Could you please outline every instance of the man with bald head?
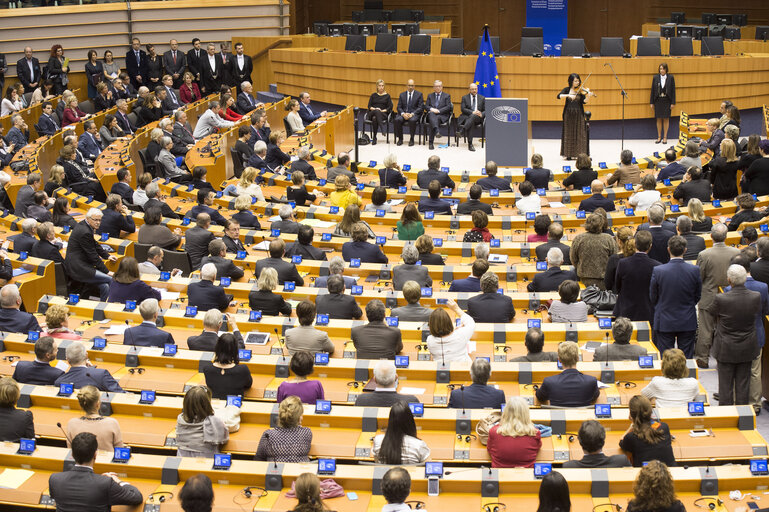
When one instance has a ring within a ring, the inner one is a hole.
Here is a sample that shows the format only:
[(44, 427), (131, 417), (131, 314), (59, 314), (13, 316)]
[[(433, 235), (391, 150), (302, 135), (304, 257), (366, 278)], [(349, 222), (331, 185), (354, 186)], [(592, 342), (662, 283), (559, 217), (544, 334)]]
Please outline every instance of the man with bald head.
[(32, 47), (28, 46), (24, 48), (24, 57), (16, 62), (16, 72), (19, 80), (24, 86), (26, 92), (33, 92), (39, 85), (41, 77), (41, 69), (38, 58), (33, 57), (33, 52)]
[(472, 141), (472, 134), (474, 127), (482, 123), (485, 110), (485, 96), (478, 94), (478, 85), (473, 81), (469, 86), (469, 93), (461, 98), (461, 109), (462, 113), (458, 120), (458, 125), (467, 138), (468, 142), (468, 150), (475, 151)]
[(407, 80), (407, 90), (400, 94), (396, 110), (397, 114), (394, 120), (394, 127), (397, 146), (403, 145), (403, 123), (409, 124), (410, 137), (409, 146), (414, 146), (414, 137), (416, 129), (416, 125), (423, 110), (424, 102), (422, 92), (415, 90), (415, 83), (413, 79)]
[(201, 265), (201, 260), (209, 254), (209, 244), (215, 237), (209, 230), (211, 219), (210, 215), (206, 213), (199, 213), (196, 218), (196, 226), (189, 229), (185, 232), (185, 250), (189, 255), (191, 262), (192, 269), (197, 270)]
[(27, 333), (30, 331), (41, 331), (40, 327), (36, 319), (32, 314), (20, 311), (20, 307), (22, 302), (18, 287), (14, 284), (7, 284), (0, 289), (0, 327), (0, 331), (20, 333)]
[(604, 188), (604, 183), (596, 179), (591, 182), (591, 188), (593, 195), (581, 201), (578, 209), (586, 212), (587, 213), (592, 213), (598, 208), (603, 208), (607, 211), (615, 211), (615, 206), (613, 201), (602, 195)]

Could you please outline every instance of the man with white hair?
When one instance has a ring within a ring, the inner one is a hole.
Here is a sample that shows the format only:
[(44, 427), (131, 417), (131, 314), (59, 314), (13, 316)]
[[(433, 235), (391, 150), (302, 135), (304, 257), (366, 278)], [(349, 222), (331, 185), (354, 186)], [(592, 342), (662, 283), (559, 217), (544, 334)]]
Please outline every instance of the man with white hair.
[(191, 149), (195, 145), (195, 140), (193, 136), (192, 129), (187, 119), (187, 113), (181, 109), (175, 112), (174, 115), (173, 135), (175, 139), (180, 141), (187, 149)]
[(137, 128), (130, 120), (128, 117), (128, 104), (126, 99), (121, 98), (116, 100), (117, 111), (115, 115), (119, 126), (123, 131), (127, 135), (133, 135)]
[(257, 140), (254, 145), (254, 151), (247, 163), (249, 167), (252, 167), (261, 171), (268, 171), (272, 170), (265, 160), (267, 152), (267, 145), (265, 141)]
[(403, 264), (397, 265), (393, 268), (393, 284), (394, 290), (399, 291), (403, 290), (403, 285), (408, 281), (415, 281), (422, 287), (432, 287), (432, 280), (429, 274), (427, 267), (416, 264), (419, 259), (419, 252), (413, 244), (408, 244), (403, 247), (402, 254)]
[(283, 204), (279, 209), (278, 213), (281, 218), (281, 221), (275, 221), (271, 223), (270, 229), (279, 229), (282, 234), (288, 233), (291, 234), (297, 234), (299, 230), (299, 224), (296, 220), (295, 213), (289, 204)]
[(26, 218), (21, 223), (22, 232), (7, 238), (8, 240), (13, 242), (13, 251), (19, 254), (23, 251), (29, 253), (36, 242), (35, 233), (38, 222), (33, 218)]
[(357, 396), (355, 406), (382, 407), (390, 407), (397, 402), (419, 403), (419, 399), (413, 395), (408, 395), (397, 393), (398, 382), (398, 378), (394, 362), (390, 360), (379, 360), (376, 364), (373, 371), (374, 379), (376, 386), (374, 392), (370, 393), (363, 392)]
[(482, 242), (475, 244), (474, 253), (476, 259), (484, 260), (488, 261), (490, 251), (490, 247), (486, 242)]
[(191, 350), (214, 352), (217, 341), (225, 319), (228, 323), (227, 330), (232, 332), (240, 348), (245, 348), (243, 339), (233, 315), (224, 314), (218, 309), (213, 308), (208, 310), (204, 316), (203, 323), (203, 331), (200, 335), (188, 337), (187, 342), (188, 348)]
[(185, 156), (188, 151), (188, 145), (183, 142), (174, 132), (174, 124), (170, 117), (164, 117), (159, 121), (158, 126), (162, 131), (164, 136), (170, 138), (173, 143), (173, 145), (170, 151), (174, 156)]
[(233, 294), (227, 294), (222, 286), (214, 286), (214, 281), (217, 276), (217, 268), (215, 264), (209, 262), (201, 266), (200, 273), (200, 281), (190, 283), (187, 290), (188, 298), (188, 305), (197, 307), (199, 311), (208, 311), (212, 309), (226, 310), (229, 306), (233, 298)]
[(126, 329), (124, 333), (124, 345), (164, 347), (165, 344), (175, 344), (173, 337), (171, 334), (162, 330), (157, 327), (157, 321), (159, 314), (159, 304), (157, 299), (151, 298), (141, 302), (138, 309), (143, 321), (137, 326)]
[(304, 175), (306, 181), (314, 181), (318, 179), (314, 167), (310, 164), (311, 156), (309, 146), (301, 146), (297, 151), (297, 159), (291, 163), (290, 172), (301, 171)]
[(449, 408), (470, 408), (474, 409), (485, 408), (497, 409), (502, 404), (506, 403), (505, 395), (504, 391), (493, 386), (487, 384), (490, 378), (492, 373), (490, 364), (488, 360), (483, 358), (476, 358), (471, 365), (470, 370), (470, 374), (472, 382), (470, 386), (460, 388), (456, 388), (451, 392), (448, 404)]
[[(231, 121), (228, 121), (222, 118), (219, 114), (222, 108), (219, 101), (214, 100), (209, 103), (209, 107), (200, 117), (193, 133), (194, 139), (199, 140), (217, 131), (231, 128), (235, 124)], [(206, 91), (207, 95), (218, 91)]]
[(427, 123), (430, 127), (429, 136), (429, 150), (434, 150), (434, 139), (439, 132), (439, 128), (440, 124), (446, 123), (453, 109), (450, 94), (442, 92), (443, 84), (441, 80), (435, 80), (433, 86), (434, 92), (428, 95), (425, 101), (424, 110), (427, 114)]
[(712, 315), (716, 323), (714, 338), (714, 356), (718, 364), (719, 390), (719, 405), (747, 405), (750, 400), (750, 380), (751, 364), (759, 352), (755, 322), (755, 317), (762, 309), (760, 293), (745, 288), (747, 273), (743, 265), (732, 264), (727, 268), (726, 277), (731, 290), (722, 294), (717, 294), (708, 308), (708, 313)]
[(41, 331), (38, 322), (32, 314), (20, 311), (22, 301), (19, 290), (16, 284), (7, 284), (0, 289), (0, 327), (0, 331), (20, 333), (27, 333), (30, 331)]
[(100, 391), (113, 392), (125, 392), (118, 383), (107, 370), (94, 367), (88, 359), (88, 355), (84, 345), (79, 341), (73, 341), (66, 349), (66, 356), (67, 362), (70, 366), (69, 370), (60, 376), (55, 380), (54, 385), (58, 386), (63, 383), (71, 384), (77, 389), (90, 385), (97, 387)]
[(560, 270), (563, 263), (563, 253), (559, 247), (553, 247), (547, 253), (546, 257), (548, 268), (546, 271), (536, 274), (527, 286), (527, 291), (532, 292), (544, 292), (557, 291), (561, 283), (566, 280), (580, 281), (573, 270)]
[[(237, 107), (239, 111), (245, 115), (263, 106), (263, 103), (257, 101), (253, 95), (253, 85), (248, 80), (240, 82), (240, 87), (241, 91), (237, 97)], [(250, 57), (246, 56), (241, 56), (248, 59), (250, 64)]]
[(337, 275), (343, 278), (345, 288), (349, 289), (357, 283), (357, 279), (350, 276), (344, 276), (345, 262), (340, 256), (335, 256), (328, 262), (328, 275), (317, 277), (314, 282), (314, 287), (319, 288), (326, 288), (328, 279), (333, 275)]
[(117, 261), (117, 257), (113, 254), (109, 254), (94, 238), (95, 233), (99, 231), (103, 214), (98, 208), (90, 208), (86, 214), (85, 219), (77, 224), (70, 234), (64, 265), (65, 272), (71, 281), (83, 283), (94, 284), (99, 288), (100, 300), (106, 301), (109, 295), (109, 287), (112, 280), (111, 273), (107, 268), (102, 260)]

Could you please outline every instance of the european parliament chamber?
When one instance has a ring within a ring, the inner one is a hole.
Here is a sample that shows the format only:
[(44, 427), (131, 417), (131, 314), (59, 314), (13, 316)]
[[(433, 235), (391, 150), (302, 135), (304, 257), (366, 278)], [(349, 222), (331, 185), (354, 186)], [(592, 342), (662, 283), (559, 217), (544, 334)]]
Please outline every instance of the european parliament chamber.
[[(106, 511), (402, 511), (406, 510), (584, 512), (748, 511), (769, 498), (768, 357), (763, 355), (769, 306), (769, 10), (763, 0), (738, 2), (563, 0), (433, 1), (184, 0), (121, 2), (11, 0), (0, 5), (0, 87), (3, 95), (0, 134), (0, 509), (11, 510)], [(521, 128), (528, 154), (511, 156), (516, 143), (492, 132), (522, 118), (494, 106), (500, 97), (523, 99), (529, 105)]]

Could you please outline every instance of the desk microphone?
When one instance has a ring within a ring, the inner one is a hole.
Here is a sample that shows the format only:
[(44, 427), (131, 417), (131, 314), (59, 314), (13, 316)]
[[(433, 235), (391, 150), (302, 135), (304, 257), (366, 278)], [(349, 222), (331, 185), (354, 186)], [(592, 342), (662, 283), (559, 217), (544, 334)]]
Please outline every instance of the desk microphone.
[(605, 333), (606, 343), (606, 349), (607, 347), (606, 356), (605, 366), (608, 370), (609, 364), (609, 333), (607, 332)]
[(64, 429), (63, 428), (61, 423), (59, 422), (56, 423), (56, 424), (59, 429), (61, 430), (64, 435), (70, 446), (71, 448), (72, 444), (71, 440), (66, 430)]
[(280, 335), (278, 333), (278, 328), (275, 328), (274, 331), (278, 340), (278, 343), (281, 349), (281, 353), (283, 360), (284, 364), (285, 363), (287, 358), (285, 352), (285, 342), (281, 343), (280, 339)]
[(465, 405), (464, 394), (464, 390), (465, 388), (463, 384), (460, 386), (462, 405), (462, 413), (465, 414), (466, 414)]

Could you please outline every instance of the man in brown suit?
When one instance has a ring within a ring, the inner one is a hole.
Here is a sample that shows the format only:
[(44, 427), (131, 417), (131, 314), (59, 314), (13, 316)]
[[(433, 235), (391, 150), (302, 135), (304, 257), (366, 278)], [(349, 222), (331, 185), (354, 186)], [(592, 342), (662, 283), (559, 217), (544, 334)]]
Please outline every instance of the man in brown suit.
[(720, 287), (727, 285), (726, 273), (732, 258), (740, 252), (737, 248), (729, 247), (724, 243), (728, 230), (726, 225), (722, 223), (714, 224), (711, 230), (711, 236), (714, 246), (701, 252), (698, 256), (697, 261), (700, 271), (702, 282), (702, 292), (700, 301), (698, 305), (698, 330), (695, 351), (696, 364), (701, 368), (708, 368), (710, 351), (712, 345), (715, 319), (709, 310)]
[(728, 267), (727, 274), (728, 284), (732, 287), (731, 291), (716, 296), (707, 311), (716, 319), (714, 341), (714, 356), (718, 363), (719, 391), (719, 405), (747, 405), (750, 399), (750, 385), (751, 363), (758, 356), (759, 350), (756, 331), (755, 318), (761, 309), (761, 298), (760, 294), (745, 287), (747, 273), (744, 267), (735, 264)]

